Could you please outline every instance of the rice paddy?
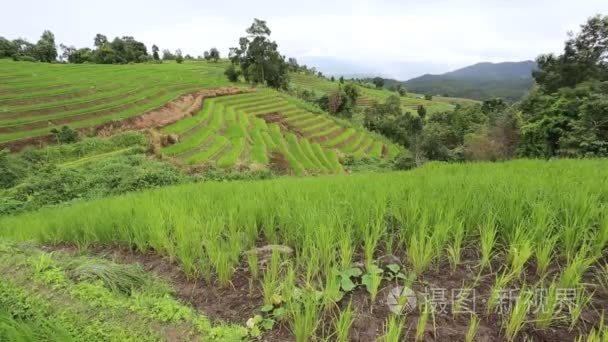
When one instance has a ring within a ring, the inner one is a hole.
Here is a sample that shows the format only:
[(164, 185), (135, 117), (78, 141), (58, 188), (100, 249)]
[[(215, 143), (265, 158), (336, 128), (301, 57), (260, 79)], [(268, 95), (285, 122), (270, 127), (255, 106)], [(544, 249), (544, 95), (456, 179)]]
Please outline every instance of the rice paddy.
[(223, 75), (223, 63), (212, 63), (112, 65), (81, 65), (30, 63), (20, 63), (2, 59), (0, 65), (0, 144), (23, 139), (47, 135), (52, 128), (68, 125), (73, 128), (88, 127), (132, 117), (162, 106), (181, 95), (228, 84)]
[[(421, 94), (408, 93), (407, 95), (401, 97), (401, 102), (403, 109), (412, 113), (416, 113), (418, 106), (422, 105), (426, 108), (428, 113), (448, 111), (453, 110), (457, 104), (462, 105), (473, 104), (478, 102), (469, 99), (442, 97), (435, 97), (431, 100), (425, 100)], [(323, 93), (330, 93), (336, 91), (339, 85), (338, 81), (332, 82), (325, 78), (314, 75), (301, 73), (290, 73), (292, 83), (301, 88)], [(364, 107), (370, 106), (374, 101), (379, 102), (384, 102), (389, 96), (397, 94), (386, 89), (374, 89), (362, 86), (357, 86), (361, 94), (357, 100), (358, 105)]]
[(188, 164), (200, 164), (212, 162), (223, 168), (230, 168), (240, 164), (249, 165), (256, 164), (265, 167), (282, 162), (296, 175), (311, 173), (318, 174), (343, 172), (338, 155), (347, 154), (359, 157), (370, 157), (389, 159), (395, 156), (400, 149), (395, 145), (378, 139), (362, 129), (346, 127), (326, 114), (309, 112), (298, 102), (275, 91), (262, 89), (254, 92), (206, 99), (200, 112), (177, 122), (162, 129), (163, 133), (179, 135), (179, 142), (164, 148), (161, 153), (181, 160)]
[[(557, 340), (604, 341), (608, 333), (604, 320), (607, 294), (605, 269), (608, 243), (608, 168), (605, 160), (520, 160), (502, 163), (481, 163), (458, 165), (431, 163), (413, 171), (378, 174), (331, 175), (308, 178), (287, 177), (268, 181), (195, 184), (164, 188), (0, 218), (0, 237), (17, 241), (32, 241), (46, 245), (67, 244), (86, 250), (95, 246), (121, 246), (143, 254), (152, 252), (175, 262), (189, 279), (233, 292), (244, 291), (239, 297), (243, 318), (235, 320), (246, 328), (250, 339), (261, 335), (271, 340), (359, 340), (363, 341), (442, 340)], [(318, 149), (306, 144), (295, 147), (298, 137), (288, 134), (281, 142), (306, 166), (323, 164)], [(386, 295), (397, 286), (414, 289), (416, 305), (394, 312), (386, 306)], [(228, 125), (224, 139), (238, 141), (241, 131)], [(233, 126), (242, 125), (235, 108)], [(281, 129), (269, 129), (270, 142)], [(249, 301), (260, 306), (251, 312)]]

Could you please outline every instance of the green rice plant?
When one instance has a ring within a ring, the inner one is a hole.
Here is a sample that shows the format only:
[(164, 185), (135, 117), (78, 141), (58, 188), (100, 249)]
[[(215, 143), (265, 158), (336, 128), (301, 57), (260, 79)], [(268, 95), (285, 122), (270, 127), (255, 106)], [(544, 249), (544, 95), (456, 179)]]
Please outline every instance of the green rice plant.
[(595, 260), (594, 258), (588, 256), (589, 250), (587, 245), (583, 245), (579, 251), (570, 259), (564, 269), (562, 270), (560, 280), (560, 287), (565, 288), (577, 288), (581, 282), (584, 274), (587, 270), (592, 264)]
[(554, 280), (546, 289), (546, 292), (543, 288), (543, 297), (541, 303), (535, 303), (541, 307), (536, 308), (536, 313), (534, 322), (537, 328), (544, 330), (546, 329), (558, 319), (559, 300), (558, 295), (557, 285)]
[(533, 296), (533, 292), (522, 289), (519, 294), (511, 308), (508, 319), (503, 322), (503, 329), (505, 330), (505, 334), (508, 340), (513, 341), (517, 335), (519, 333), (526, 323), (526, 317), (529, 312), (532, 301)]
[(367, 290), (370, 295), (372, 303), (375, 302), (379, 289), (380, 284), (383, 279), (383, 270), (377, 266), (372, 264), (367, 267), (367, 271), (362, 277), (361, 283), (365, 286)]
[(488, 217), (484, 225), (485, 226), (480, 227), (480, 244), (482, 256), (481, 263), (481, 268), (483, 269), (489, 266), (491, 259), (493, 250), (496, 243), (497, 235), (497, 229), (495, 223), (494, 217)]
[(605, 323), (604, 318), (604, 314), (602, 313), (599, 324), (591, 329), (586, 337), (581, 333), (576, 339), (575, 342), (605, 342), (608, 338), (608, 327)]
[(325, 279), (323, 291), (323, 305), (325, 310), (328, 310), (335, 306), (343, 297), (344, 293), (341, 289), (341, 279), (339, 276), (339, 270), (333, 266), (325, 275)]
[[(575, 289), (566, 289), (569, 290), (575, 290), (575, 298), (573, 303), (566, 303), (569, 307), (569, 311), (570, 329), (572, 330), (576, 325), (580, 319), (582, 314), (587, 307), (590, 303), (593, 297), (593, 293), (587, 293), (584, 288), (580, 287)], [(568, 300), (568, 298), (565, 299)]]
[(419, 315), (416, 327), (415, 338), (416, 341), (423, 341), (428, 321), (431, 314), (432, 309), (429, 300), (425, 298), (423, 303), (419, 304)]
[(407, 253), (408, 259), (412, 266), (415, 273), (420, 274), (429, 266), (436, 256), (437, 251), (435, 248), (435, 243), (425, 228), (421, 227), (414, 231), (410, 238), (407, 248)]
[(401, 336), (403, 333), (404, 323), (404, 319), (400, 318), (395, 315), (390, 315), (387, 319), (385, 323), (384, 330), (384, 334), (380, 337), (379, 341), (388, 342), (397, 342), (402, 341)]
[(499, 275), (497, 275), (496, 280), (491, 290), (490, 295), (487, 302), (486, 309), (486, 313), (490, 314), (496, 307), (500, 298), (500, 295), (506, 287), (514, 278), (513, 273), (508, 273), (504, 271)]
[(258, 277), (259, 269), (259, 265), (258, 254), (256, 253), (248, 253), (247, 256), (247, 260), (248, 266), (251, 276), (252, 279), (256, 279)]
[(509, 249), (508, 255), (511, 265), (510, 269), (512, 274), (518, 277), (521, 273), (526, 263), (530, 258), (533, 254), (533, 249), (529, 240), (523, 240), (524, 238), (513, 241)]
[(448, 257), (452, 270), (454, 271), (461, 261), (462, 247), (463, 241), (465, 236), (464, 227), (462, 222), (458, 222), (455, 226), (453, 232), (453, 240), (452, 244), (448, 248)]
[(472, 314), (470, 318), (469, 326), (466, 333), (465, 337), (465, 341), (468, 342), (473, 342), (479, 328), (479, 320), (477, 316), (473, 314)]
[(341, 310), (338, 317), (334, 320), (335, 340), (339, 342), (345, 342), (349, 341), (349, 332), (352, 325), (354, 321), (354, 311), (352, 307), (352, 300), (346, 307), (345, 309)]
[(354, 250), (353, 241), (349, 231), (344, 230), (339, 233), (340, 236), (338, 242), (339, 253), (338, 262), (340, 269), (347, 269), (351, 264), (353, 257), (355, 251)]
[(542, 277), (546, 275), (549, 267), (553, 258), (553, 251), (556, 245), (557, 241), (557, 236), (552, 236), (554, 237), (545, 238), (541, 243), (537, 243), (535, 248), (536, 268), (536, 274)]
[(232, 147), (230, 151), (219, 158), (217, 162), (218, 167), (227, 168), (234, 166), (245, 147), (246, 142), (246, 138), (242, 137), (240, 138), (236, 138), (230, 141)]
[(291, 303), (288, 303), (289, 311), (291, 312), (292, 320), (291, 324), (293, 333), (297, 342), (303, 342), (310, 341), (315, 334), (320, 318), (320, 307), (318, 297), (314, 290), (302, 290), (298, 299), (294, 298)]
[(262, 283), (262, 290), (264, 298), (264, 305), (272, 305), (273, 301), (273, 297), (278, 291), (280, 279), (279, 278), (281, 259), (280, 252), (274, 251), (271, 256), (269, 266), (266, 270), (263, 276)]

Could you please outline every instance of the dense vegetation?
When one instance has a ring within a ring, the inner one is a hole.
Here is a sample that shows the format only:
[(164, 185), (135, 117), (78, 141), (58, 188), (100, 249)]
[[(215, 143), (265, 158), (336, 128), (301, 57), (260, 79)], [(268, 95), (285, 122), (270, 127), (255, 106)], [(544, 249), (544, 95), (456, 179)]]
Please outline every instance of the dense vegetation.
[[(456, 316), (471, 324), (469, 334), (476, 335), (478, 324), (487, 328), (495, 323), (491, 338), (512, 339), (519, 335), (537, 334), (549, 326), (563, 338), (571, 338), (591, 328), (581, 323), (581, 314), (604, 329), (592, 308), (596, 300), (593, 292), (605, 293), (602, 267), (608, 241), (608, 217), (603, 209), (608, 188), (605, 161), (522, 161), (501, 164), (429, 165), (406, 174), (402, 173), (271, 180), (264, 182), (211, 183), (167, 188), (0, 219), (0, 231), (3, 236), (19, 240), (34, 240), (45, 243), (70, 242), (83, 247), (95, 243), (120, 243), (144, 251), (151, 249), (178, 261), (187, 274), (229, 288), (231, 279), (244, 266), (258, 282), (267, 308), (261, 315), (288, 326), (299, 342), (335, 333), (346, 338), (353, 321), (365, 319), (365, 310), (375, 310), (381, 323), (386, 320), (385, 333), (421, 338), (428, 336), (454, 336), (449, 324), (428, 327), (427, 320), (443, 317), (442, 313), (423, 309), (428, 303), (400, 318), (372, 306), (355, 305), (354, 296), (366, 296), (373, 304), (385, 288), (404, 283), (420, 292), (427, 286), (447, 287), (431, 276), (437, 271), (471, 273), (453, 286), (480, 289), (479, 281), (490, 289), (480, 294), (489, 301), (481, 303), (473, 315)], [(544, 310), (534, 310), (533, 304), (519, 297), (521, 307), (501, 313), (497, 290), (521, 288), (520, 297), (541, 289), (548, 289), (550, 296)], [(243, 254), (261, 240), (294, 248), (293, 258), (275, 251), (265, 267), (260, 268), (254, 255)], [(558, 306), (554, 291), (561, 288), (577, 289), (570, 308)], [(406, 271), (397, 277), (399, 266), (384, 269), (379, 259), (388, 253), (403, 261)], [(333, 316), (332, 311), (338, 307), (349, 317)], [(348, 324), (342, 328), (339, 322), (344, 318)], [(323, 317), (335, 323), (322, 324)], [(399, 319), (396, 328), (388, 322)], [(348, 308), (349, 297), (353, 299), (353, 306)]]
[(608, 17), (597, 16), (589, 20), (582, 28), (581, 32), (567, 41), (563, 54), (559, 56), (548, 55), (538, 57), (538, 69), (533, 75), (537, 84), (530, 94), (520, 102), (510, 105), (501, 99), (489, 99), (478, 105), (458, 106), (452, 111), (430, 113), (421, 105), (415, 110), (402, 111), (399, 104), (400, 97), (394, 95), (383, 103), (375, 104), (366, 111), (364, 123), (366, 127), (384, 135), (412, 150), (418, 164), (425, 159), (451, 161), (474, 160), (502, 160), (517, 157), (608, 157), (608, 121), (605, 116), (608, 111), (608, 43)]

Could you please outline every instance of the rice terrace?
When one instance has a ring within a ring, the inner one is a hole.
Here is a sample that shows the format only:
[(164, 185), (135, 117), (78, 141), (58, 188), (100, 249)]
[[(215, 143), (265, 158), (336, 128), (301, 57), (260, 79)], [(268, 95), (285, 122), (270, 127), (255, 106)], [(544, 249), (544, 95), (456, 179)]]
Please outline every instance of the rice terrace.
[[(113, 38), (95, 32), (85, 41), (54, 19), (43, 23), (54, 29), (32, 37), (24, 25), (0, 25), (0, 220), (0, 341), (566, 341), (589, 342), (608, 341), (608, 90), (608, 16), (594, 14), (606, 8), (598, 3), (592, 14), (563, 4), (555, 6), (582, 18), (575, 32), (566, 36), (559, 23), (552, 24), (562, 42), (549, 53), (530, 46), (535, 61), (479, 63), (437, 75), (423, 74), (433, 58), (400, 66), (383, 57), (403, 50), (382, 50), (387, 38), (358, 36), (368, 48), (317, 30), (329, 28), (326, 17), (302, 11), (320, 26), (294, 48), (298, 16), (291, 27), (277, 17), (277, 5), (258, 4), (269, 11), (270, 20), (229, 18), (222, 5), (215, 14), (205, 14), (217, 27), (217, 35), (199, 37), (171, 19), (158, 23), (164, 31), (152, 42), (150, 26), (116, 23), (127, 35)], [(109, 9), (101, 9), (84, 32), (111, 30), (100, 19)], [(441, 24), (423, 36), (445, 43)], [(152, 4), (141, 9), (151, 19), (166, 13)], [(399, 19), (416, 19), (397, 4), (390, 4)], [(389, 29), (394, 16), (386, 14), (378, 25)], [(247, 28), (240, 38), (232, 35), (231, 25)], [(302, 49), (327, 52), (326, 58), (312, 57)], [(350, 10), (331, 18), (348, 24)], [(192, 14), (203, 15), (204, 5), (192, 5)], [(364, 58), (372, 49), (380, 49), (371, 63)], [(524, 4), (511, 5), (519, 11), (534, 11)], [(495, 28), (475, 22), (478, 32)], [(444, 47), (458, 56), (461, 46)], [(357, 32), (365, 28), (350, 24), (345, 28)], [(474, 54), (483, 59), (493, 47)], [(437, 13), (437, 22), (453, 16)], [(361, 56), (343, 56), (354, 48)], [(179, 31), (179, 40), (166, 38)], [(260, 10), (243, 3), (252, 13)]]

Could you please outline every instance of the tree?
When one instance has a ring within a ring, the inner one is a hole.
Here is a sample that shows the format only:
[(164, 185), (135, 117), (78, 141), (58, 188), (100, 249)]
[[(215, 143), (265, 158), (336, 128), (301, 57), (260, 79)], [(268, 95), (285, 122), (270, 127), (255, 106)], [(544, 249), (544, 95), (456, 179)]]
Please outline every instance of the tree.
[[(209, 50), (208, 54), (206, 51), (206, 58), (204, 59), (212, 60), (215, 62), (217, 62), (220, 58), (220, 53), (218, 49), (214, 47), (213, 47)], [(208, 59), (207, 57), (208, 55)]]
[(232, 64), (228, 66), (224, 74), (226, 75), (230, 82), (237, 82), (240, 76), (240, 70), (239, 70)]
[(95, 37), (94, 40), (94, 46), (98, 48), (99, 48), (107, 44), (108, 44), (108, 40), (106, 36), (98, 33)]
[(182, 55), (181, 49), (177, 49), (175, 53), (175, 59), (178, 64), (180, 64), (182, 63), (184, 59)]
[(408, 93), (407, 92), (405, 88), (404, 89), (403, 85), (399, 84), (397, 88), (397, 91), (399, 95), (403, 97), (404, 96)]
[(162, 58), (164, 60), (175, 60), (176, 56), (169, 50), (168, 49), (164, 49), (163, 51)]
[(335, 80), (334, 76), (331, 76), (330, 80), (331, 82), (335, 82)]
[(271, 32), (265, 21), (256, 18), (251, 26), (246, 30), (247, 36), (239, 38), (239, 46), (230, 49), (230, 59), (233, 64), (239, 66), (242, 74), (247, 82), (267, 84), (269, 87), (287, 89), (288, 71), (289, 67), (284, 58), (278, 51), (276, 42), (269, 40)]
[(43, 62), (47, 62), (49, 63), (55, 61), (58, 55), (56, 46), (55, 45), (55, 38), (53, 33), (49, 30), (45, 30), (41, 36), (35, 47), (35, 52), (37, 59)]
[(296, 59), (297, 58), (289, 58), (287, 64), (288, 62), (289, 69), (290, 71), (295, 72), (299, 70), (300, 68), (300, 67)]
[(553, 54), (540, 55), (537, 59), (538, 69), (532, 73), (537, 84), (547, 93), (555, 93), (558, 89), (566, 87), (572, 88), (585, 81), (589, 80), (608, 81), (608, 16), (603, 17), (599, 15), (589, 19), (586, 24), (581, 26), (581, 30), (576, 36), (572, 35), (565, 43), (563, 54), (557, 56)]
[(152, 48), (153, 55), (153, 59), (156, 61), (158, 61), (160, 60), (159, 53), (159, 47), (157, 45), (153, 45)]
[(342, 75), (339, 79), (339, 83), (342, 84), (344, 84), (344, 78)]
[(543, 55), (538, 58), (538, 70), (532, 73), (538, 85), (522, 102), (520, 107), (522, 111), (521, 138), (519, 149), (520, 155), (528, 157), (544, 157), (549, 158), (555, 156), (580, 157), (589, 157), (608, 156), (608, 120), (606, 116), (608, 109), (608, 16), (596, 16), (589, 19), (578, 34), (571, 36), (565, 43), (563, 55)]
[(433, 95), (429, 94), (425, 94), (424, 97), (425, 100), (430, 101), (433, 99)]
[(0, 58), (12, 57), (13, 56), (17, 53), (17, 47), (9, 40), (5, 38), (0, 36)]
[(423, 106), (425, 105), (418, 105), (417, 108), (417, 113), (420, 118), (423, 119), (425, 118), (427, 112), (425, 107)]
[(372, 81), (376, 88), (379, 89), (383, 87), (384, 85), (384, 79), (383, 79), (379, 77), (374, 77)]

